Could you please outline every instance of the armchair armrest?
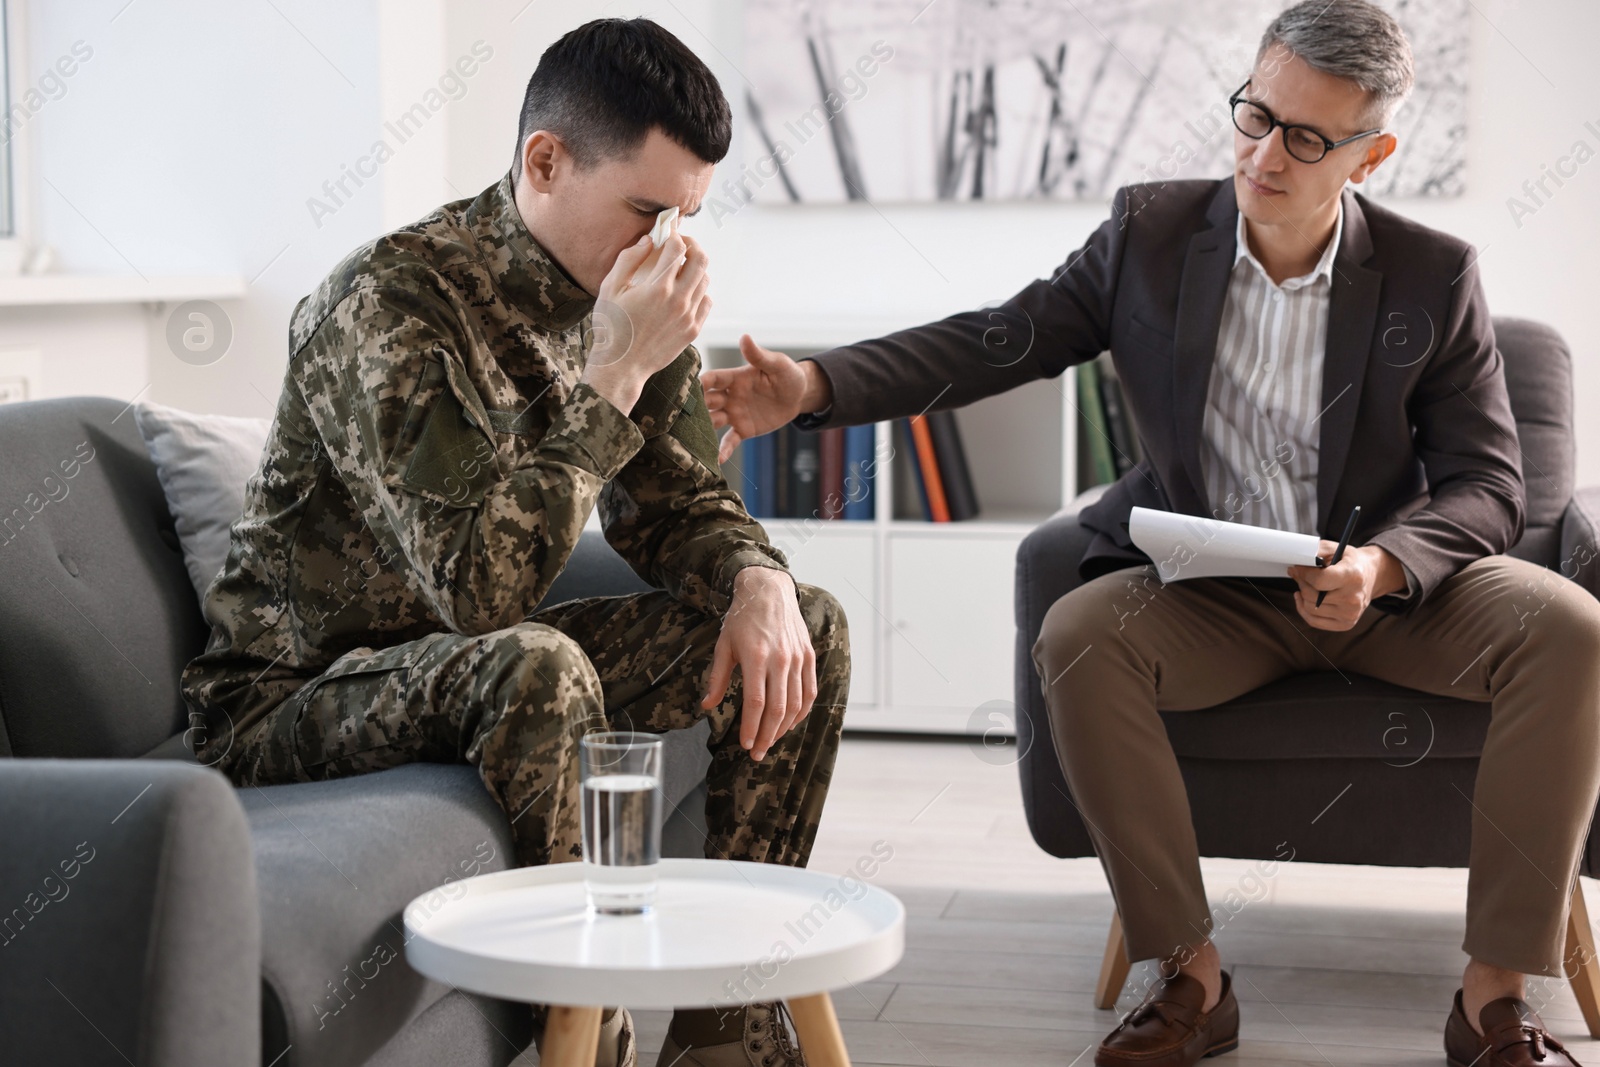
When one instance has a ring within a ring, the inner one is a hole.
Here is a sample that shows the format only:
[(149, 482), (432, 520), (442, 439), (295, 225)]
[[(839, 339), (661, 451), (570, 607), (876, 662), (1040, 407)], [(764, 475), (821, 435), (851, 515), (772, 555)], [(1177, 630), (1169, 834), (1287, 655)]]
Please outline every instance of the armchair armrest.
[(1557, 567), (1560, 573), (1577, 583), (1595, 596), (1600, 597), (1600, 487), (1586, 487), (1577, 490), (1562, 517), (1560, 525), (1560, 557)]
[(1014, 670), (1018, 769), (1025, 813), (1037, 844), (1057, 857), (1092, 855), (1092, 846), (1080, 821), (1053, 817), (1067, 796), (1031, 651), (1046, 613), (1056, 601), (1082, 584), (1078, 566), (1095, 534), (1078, 524), (1078, 511), (1099, 499), (1108, 486), (1089, 489), (1026, 536), (1018, 548), (1014, 592), (1016, 635)]
[(252, 852), (244, 815), (230, 785), (217, 772), (163, 760), (0, 760), (0, 961), (0, 1034), (5, 1062), (90, 1064), (155, 1063), (177, 1067), (256, 1063), (260, 1054), (260, 937)]
[(1081, 511), (1098, 500), (1110, 485), (1102, 485), (1087, 490), (1028, 534), (1018, 548), (1014, 598), (1014, 614), (1020, 640), (1026, 634), (1029, 650), (1045, 613), (1055, 601), (1081, 584), (1078, 566), (1093, 537), (1093, 533), (1079, 525), (1078, 516)]

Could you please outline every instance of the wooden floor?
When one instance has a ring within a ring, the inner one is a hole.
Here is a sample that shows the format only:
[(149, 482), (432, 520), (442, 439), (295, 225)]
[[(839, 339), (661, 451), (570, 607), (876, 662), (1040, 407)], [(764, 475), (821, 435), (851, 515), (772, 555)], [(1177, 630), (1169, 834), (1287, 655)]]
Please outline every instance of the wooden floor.
[[(910, 914), (905, 959), (883, 979), (833, 993), (855, 1065), (912, 1065), (943, 1067), (1088, 1067), (1099, 1039), (1117, 1024), (1118, 1012), (1093, 1010), (1091, 998), (1112, 907), (1101, 870), (1094, 859), (1064, 861), (1045, 856), (1027, 834), (1010, 750), (985, 750), (960, 740), (851, 739), (843, 746), (811, 869), (842, 873), (883, 840), (894, 852), (874, 881), (902, 897)], [(1227, 924), (1217, 940), (1241, 1003), (1241, 1049), (1206, 1064), (1442, 1066), (1442, 1027), (1461, 974), (1465, 871), (1437, 869), (1395, 869), (1286, 863)], [(1563, 984), (1530, 996), (1553, 1031), (1582, 1062), (1600, 1065), (1600, 1043), (1587, 1039), (1576, 1003)], [(1251, 865), (1238, 861), (1205, 861), (1207, 889), (1215, 903), (1245, 877)], [(639, 1011), (640, 1065), (653, 1067), (670, 1015)], [(1133, 1006), (1142, 972), (1136, 966), (1118, 1010)]]

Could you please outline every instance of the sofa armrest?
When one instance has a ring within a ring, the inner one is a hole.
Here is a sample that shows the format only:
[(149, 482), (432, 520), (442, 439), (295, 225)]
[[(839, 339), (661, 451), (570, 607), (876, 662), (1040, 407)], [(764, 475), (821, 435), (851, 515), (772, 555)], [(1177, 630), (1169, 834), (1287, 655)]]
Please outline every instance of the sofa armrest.
[(1562, 517), (1560, 525), (1560, 556), (1558, 566), (1560, 573), (1579, 584), (1593, 595), (1600, 597), (1600, 487), (1586, 487), (1577, 490)]
[(258, 1062), (260, 937), (252, 852), (244, 815), (230, 785), (217, 772), (164, 760), (0, 760), (0, 954), (0, 1035), (6, 1063), (156, 1063), (181, 1067)]
[(570, 600), (596, 596), (616, 596), (649, 591), (652, 587), (637, 575), (627, 563), (609, 545), (600, 531), (586, 530), (580, 537), (564, 567), (539, 605), (539, 609), (550, 607)]

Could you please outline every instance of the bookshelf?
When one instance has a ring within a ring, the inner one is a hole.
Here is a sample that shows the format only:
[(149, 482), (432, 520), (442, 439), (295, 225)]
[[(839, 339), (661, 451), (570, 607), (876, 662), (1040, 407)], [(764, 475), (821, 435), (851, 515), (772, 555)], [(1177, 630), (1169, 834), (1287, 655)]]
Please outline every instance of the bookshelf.
[[(871, 520), (760, 519), (773, 543), (785, 551), (798, 580), (826, 588), (841, 601), (850, 624), (853, 666), (847, 729), (979, 735), (1013, 719), (1013, 591), (1015, 550), (1028, 532), (1073, 499), (1077, 480), (1078, 421), (1073, 374), (1035, 382), (955, 412), (981, 509), (977, 519), (936, 524), (923, 519), (913, 485), (908, 496), (909, 461), (887, 422), (873, 427), (878, 463)], [(706, 367), (741, 366), (737, 335), (748, 330), (762, 345), (799, 358), (831, 346), (890, 332), (908, 323), (862, 320), (826, 323), (739, 323), (722, 330), (711, 324), (698, 343)], [(734, 487), (742, 481), (739, 451), (723, 470)]]

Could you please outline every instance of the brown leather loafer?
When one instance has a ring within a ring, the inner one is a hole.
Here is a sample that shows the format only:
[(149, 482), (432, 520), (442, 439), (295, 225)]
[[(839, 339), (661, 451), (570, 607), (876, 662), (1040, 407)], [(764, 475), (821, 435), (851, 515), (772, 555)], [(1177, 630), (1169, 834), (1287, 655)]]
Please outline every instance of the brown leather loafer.
[(1525, 1001), (1510, 997), (1490, 1001), (1480, 1012), (1479, 1022), (1483, 1032), (1479, 1034), (1466, 1018), (1463, 1007), (1462, 992), (1458, 990), (1445, 1030), (1444, 1044), (1449, 1067), (1581, 1067), (1558, 1040), (1550, 1035), (1539, 1017)]
[(1239, 1008), (1232, 991), (1230, 974), (1223, 972), (1220, 1000), (1209, 1013), (1201, 1010), (1206, 997), (1202, 982), (1184, 973), (1157, 982), (1146, 997), (1099, 1046), (1094, 1062), (1097, 1067), (1191, 1067), (1203, 1058), (1219, 1055), (1238, 1048)]

